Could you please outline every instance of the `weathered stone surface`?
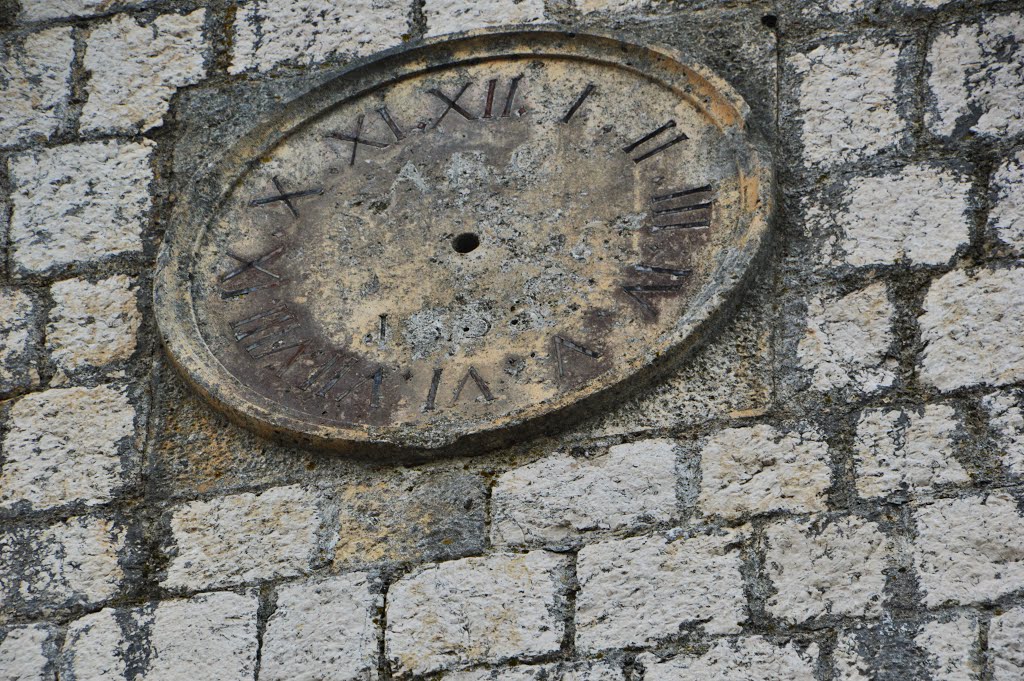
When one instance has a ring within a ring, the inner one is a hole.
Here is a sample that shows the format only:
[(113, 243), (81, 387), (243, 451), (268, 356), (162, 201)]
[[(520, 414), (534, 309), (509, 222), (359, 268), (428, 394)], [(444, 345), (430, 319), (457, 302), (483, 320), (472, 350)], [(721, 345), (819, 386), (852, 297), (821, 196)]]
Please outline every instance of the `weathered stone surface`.
[(105, 609), (74, 621), (69, 626), (61, 658), (61, 678), (70, 681), (90, 681), (94, 679), (164, 681), (251, 681), (255, 678), (257, 645), (257, 599), (254, 594), (212, 593), (199, 595), (187, 600), (171, 600), (131, 609)]
[(1024, 380), (1024, 297), (1018, 295), (1024, 285), (1024, 268), (995, 270), (981, 269), (971, 273), (958, 269), (941, 277), (931, 285), (924, 301), (924, 314), (918, 319), (925, 348), (921, 356), (921, 380), (944, 391), (977, 384), (1001, 385)]
[(57, 130), (66, 112), (70, 89), (71, 66), (73, 57), (73, 41), (70, 27), (60, 27), (33, 33), (19, 39), (10, 39), (0, 42), (0, 146), (16, 144), (36, 136), (48, 137)]
[(650, 6), (652, 0), (575, 0), (575, 4), (580, 11), (586, 13), (606, 11), (615, 12), (644, 9)]
[(51, 288), (54, 305), (47, 328), (46, 343), (52, 360), (60, 369), (69, 372), (86, 367), (100, 367), (129, 359), (135, 349), (141, 317), (136, 300), (136, 290), (131, 279), (123, 274), (93, 283), (79, 278), (56, 283)]
[(574, 663), (568, 662), (535, 666), (523, 665), (497, 670), (483, 670), (464, 672), (454, 672), (442, 676), (443, 681), (623, 681), (625, 677), (621, 669), (613, 664), (603, 661), (593, 662), (588, 661)]
[(892, 319), (895, 312), (884, 283), (877, 283), (844, 296), (815, 296), (809, 299), (806, 330), (797, 350), (799, 366), (813, 372), (811, 384), (816, 391), (850, 387), (860, 393), (871, 393), (892, 385), (895, 380), (896, 363), (889, 353), (893, 340)]
[(854, 446), (854, 459), (857, 491), (862, 498), (881, 497), (899, 491), (915, 493), (929, 490), (936, 485), (968, 482), (970, 479), (966, 471), (953, 456), (954, 436), (959, 426), (955, 410), (947, 405), (933, 404), (916, 411), (883, 408), (864, 410), (858, 422)]
[(127, 5), (140, 6), (150, 4), (151, 0), (20, 0), (21, 10), (19, 19), (23, 21), (36, 21), (69, 17), (84, 17), (99, 14), (103, 14)]
[(1004, 160), (995, 171), (991, 183), (993, 194), (993, 204), (990, 212), (988, 225), (998, 240), (1011, 246), (1018, 252), (1024, 251), (1024, 148)]
[(703, 681), (707, 679), (728, 679), (732, 681), (760, 681), (766, 679), (785, 679), (789, 681), (814, 681), (819, 648), (813, 643), (802, 651), (791, 643), (777, 645), (760, 636), (749, 636), (735, 639), (715, 641), (709, 651), (698, 657), (683, 655), (662, 662), (654, 654), (644, 653), (637, 660), (645, 670), (643, 681)]
[(32, 298), (26, 292), (12, 288), (1, 288), (0, 293), (0, 319), (5, 320), (0, 330), (0, 394), (34, 387), (39, 384), (38, 363), (38, 353), (39, 333), (35, 330), (37, 307)]
[(238, 74), (250, 69), (267, 71), (281, 63), (313, 64), (344, 54), (362, 56), (399, 44), (409, 29), (407, 15), (408, 3), (398, 0), (351, 0), (342, 4), (320, 0), (298, 4), (273, 2), (269, 0), (254, 0), (238, 8), (235, 16), (232, 60), (229, 71)]
[(980, 658), (979, 623), (974, 615), (957, 615), (945, 621), (937, 620), (926, 623), (921, 632), (915, 639), (915, 643), (925, 652), (932, 681), (957, 681), (980, 678), (981, 669)]
[(383, 596), (376, 592), (367, 573), (351, 573), (326, 579), (282, 586), (277, 590), (276, 609), (268, 621), (262, 647), (260, 681), (315, 681), (326, 678), (339, 681), (376, 679), (378, 659), (378, 610), (383, 604)]
[(18, 400), (11, 409), (9, 429), (3, 440), (3, 465), (0, 474), (0, 508), (34, 510), (49, 508), (78, 501), (96, 505), (110, 500), (125, 481), (125, 460), (135, 451), (133, 442), (135, 411), (123, 389), (102, 385), (94, 388), (55, 389), (29, 395)]
[(245, 493), (183, 504), (174, 510), (170, 520), (174, 546), (166, 575), (162, 582), (165, 587), (187, 589), (208, 588), (301, 574), (308, 570), (316, 550), (316, 535), (321, 523), (318, 494), (298, 486), (273, 488), (259, 494)]
[(458, 0), (427, 0), (424, 6), (424, 12), (427, 21), (428, 35), (432, 36), (487, 27), (514, 24), (536, 23), (544, 20), (544, 0), (484, 0), (480, 2), (468, 3)]
[(914, 559), (925, 604), (934, 607), (947, 603), (972, 603), (989, 601), (1024, 587), (1024, 521), (1014, 498), (1003, 491), (983, 496), (939, 500), (919, 508), (914, 513), (917, 529)]
[(398, 581), (389, 589), (387, 609), (386, 654), (397, 676), (419, 675), (452, 667), (485, 662), (493, 663), (512, 658), (527, 659), (558, 651), (565, 627), (554, 611), (563, 586), (561, 573), (565, 565), (565, 559), (549, 552), (536, 551), (526, 554), (497, 554), (482, 558), (469, 558), (430, 566)]
[(990, 426), (997, 434), (996, 443), (1000, 451), (1002, 462), (1012, 474), (1024, 475), (1024, 393), (1018, 390), (992, 393), (982, 398), (982, 406), (988, 412)]
[(947, 27), (933, 39), (928, 56), (928, 83), (933, 99), (925, 117), (926, 126), (936, 135), (949, 136), (967, 131), (1003, 137), (1018, 134), (1024, 130), (1024, 115), (1019, 104), (1024, 95), (1024, 72), (1019, 68), (1024, 52), (1019, 36), (1024, 35), (1024, 14), (993, 15), (982, 18), (978, 23)]
[(580, 588), (577, 599), (576, 624), (576, 644), (579, 649), (589, 651), (645, 645), (678, 634), (683, 627), (696, 626), (711, 634), (737, 633), (746, 616), (737, 534), (729, 533), (719, 536), (703, 536), (672, 541), (665, 536), (657, 535), (605, 542), (584, 547), (579, 554), (577, 572)]
[(116, 254), (140, 252), (142, 245), (140, 237), (150, 205), (148, 185), (153, 175), (149, 165), (152, 142), (126, 143), (110, 141), (67, 145), (14, 156), (7, 162), (14, 189), (11, 226), (12, 265), (22, 272), (41, 272), (56, 266), (90, 261)]
[(535, 463), (514, 470), (501, 476), (492, 491), (492, 542), (496, 545), (515, 545), (562, 542), (580, 532), (598, 529), (616, 530), (672, 520), (676, 511), (676, 460), (678, 455), (675, 443), (669, 440), (649, 440), (610, 447), (606, 453), (593, 458), (582, 458), (563, 453), (548, 456)]
[(880, 615), (886, 578), (883, 571), (890, 566), (892, 546), (890, 541), (875, 524), (855, 517), (840, 517), (830, 521), (783, 520), (769, 527), (766, 535), (767, 547), (765, 569), (775, 591), (767, 600), (768, 613), (794, 625), (822, 615), (873, 617)]
[(935, 165), (918, 164), (880, 175), (853, 178), (841, 196), (842, 209), (837, 211), (834, 205), (814, 204), (808, 209), (807, 221), (812, 229), (831, 229), (834, 233), (826, 243), (824, 256), (831, 265), (845, 264), (857, 267), (876, 265), (905, 264), (941, 265), (949, 262), (960, 247), (969, 243), (968, 197), (970, 182), (951, 171)]
[(96, 604), (118, 593), (124, 575), (118, 561), (119, 555), (125, 545), (126, 529), (111, 520), (78, 516), (56, 523), (42, 530), (12, 529), (0, 534), (0, 613), (5, 614), (17, 612), (42, 613), (73, 604)]
[(1024, 607), (1018, 606), (996, 615), (991, 622), (988, 639), (989, 654), (991, 661), (992, 677), (993, 681), (1013, 681), (1020, 678), (1021, 671), (1024, 667)]
[(870, 156), (900, 140), (906, 127), (898, 109), (896, 81), (900, 60), (900, 48), (893, 44), (875, 42), (865, 38), (851, 44), (836, 46), (820, 46), (808, 53), (795, 55), (788, 59), (788, 66), (799, 77), (798, 94), (799, 100), (795, 115), (802, 119), (803, 158), (808, 166), (829, 166)]
[(835, 674), (836, 681), (871, 681), (871, 665), (859, 652), (856, 637), (850, 633), (840, 633), (837, 637), (836, 646), (833, 653)]
[(82, 113), (81, 128), (87, 132), (142, 132), (161, 125), (170, 100), (178, 87), (197, 82), (205, 76), (202, 28), (206, 13), (200, 9), (187, 15), (166, 14), (144, 24), (126, 14), (119, 15), (93, 29), (88, 38), (84, 62), (85, 67), (92, 75), (87, 84), (88, 97)]
[(753, 427), (726, 429), (709, 438), (701, 453), (702, 482), (698, 505), (703, 514), (731, 517), (782, 510), (805, 512), (825, 510), (826, 491), (831, 483), (828, 448), (821, 434), (810, 428), (803, 431), (781, 432), (772, 426), (758, 425)]
[(37, 624), (22, 627), (0, 628), (0, 681), (47, 681), (54, 678), (52, 663), (56, 647), (55, 638), (57, 633), (51, 626)]

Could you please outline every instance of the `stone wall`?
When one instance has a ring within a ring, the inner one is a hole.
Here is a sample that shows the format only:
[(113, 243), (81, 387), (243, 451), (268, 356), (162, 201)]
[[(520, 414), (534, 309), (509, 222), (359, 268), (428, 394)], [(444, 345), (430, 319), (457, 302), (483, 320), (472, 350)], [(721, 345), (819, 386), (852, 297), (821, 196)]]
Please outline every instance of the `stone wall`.
[[(329, 1), (0, 0), (0, 485), (0, 679), (354, 679), (431, 677), (463, 681), (575, 677), (597, 681), (684, 679), (1024, 679), (1024, 203), (1024, 14), (1019, 3), (978, 0), (367, 0)], [(777, 153), (780, 207), (771, 258), (731, 319), (685, 368), (645, 395), (553, 439), (532, 441), (514, 450), (414, 466), (371, 465), (272, 444), (232, 425), (191, 394), (161, 356), (150, 303), (152, 267), (175, 197), (193, 171), (281, 103), (323, 81), (353, 59), (429, 35), (518, 22), (550, 22), (671, 46), (717, 70), (745, 96)]]

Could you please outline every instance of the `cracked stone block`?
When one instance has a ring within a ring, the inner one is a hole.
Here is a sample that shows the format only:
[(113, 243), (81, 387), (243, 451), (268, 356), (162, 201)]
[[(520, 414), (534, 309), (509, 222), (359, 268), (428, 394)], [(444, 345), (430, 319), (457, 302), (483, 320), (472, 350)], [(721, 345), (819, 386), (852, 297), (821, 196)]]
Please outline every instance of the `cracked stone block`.
[(895, 308), (889, 300), (885, 283), (877, 283), (844, 296), (814, 296), (809, 300), (805, 333), (798, 346), (797, 352), (799, 366), (812, 372), (811, 387), (820, 391), (851, 387), (858, 393), (871, 393), (890, 386), (896, 381), (896, 360), (888, 355), (894, 339), (892, 327)]
[(1017, 606), (995, 615), (991, 621), (988, 641), (993, 681), (1016, 681), (1020, 679), (1021, 670), (1024, 669), (1024, 607)]
[(63, 371), (69, 372), (88, 367), (100, 367), (128, 360), (136, 348), (136, 340), (141, 320), (136, 300), (137, 290), (131, 279), (123, 274), (93, 283), (80, 278), (55, 283), (50, 290), (55, 304), (50, 314), (46, 338), (47, 348), (54, 363)]
[(840, 615), (860, 617), (878, 617), (881, 613), (886, 579), (884, 570), (890, 566), (893, 547), (891, 542), (874, 523), (854, 517), (841, 517), (831, 521), (786, 519), (769, 526), (766, 535), (767, 549), (764, 567), (775, 593), (767, 598), (766, 610), (772, 615), (793, 625), (824, 615)]
[(93, 28), (87, 40), (84, 67), (92, 74), (86, 85), (87, 99), (82, 114), (81, 127), (84, 132), (143, 132), (161, 125), (171, 98), (179, 87), (196, 83), (205, 76), (204, 56), (205, 44), (202, 34), (206, 11), (201, 9), (185, 15), (166, 14), (144, 24), (124, 13)]
[(919, 507), (914, 514), (917, 530), (914, 559), (925, 604), (934, 607), (949, 603), (960, 604), (985, 602), (1024, 588), (1024, 520), (1015, 499), (1004, 491), (993, 494), (941, 500)]
[(19, 510), (47, 509), (75, 502), (85, 502), (88, 506), (110, 501), (126, 482), (126, 475), (134, 466), (126, 464), (126, 459), (135, 453), (135, 410), (124, 390), (102, 385), (94, 388), (75, 387), (34, 393), (17, 400), (11, 409), (8, 429), (3, 441), (3, 464), (0, 473), (0, 508)]
[(864, 410), (858, 422), (854, 445), (854, 458), (857, 492), (863, 498), (884, 497), (895, 492), (904, 491), (915, 493), (929, 490), (938, 485), (965, 483), (970, 481), (969, 475), (953, 456), (954, 438), (960, 425), (954, 409), (946, 405), (928, 405), (917, 411), (884, 408)]
[(928, 84), (932, 99), (925, 115), (926, 126), (936, 135), (945, 136), (961, 135), (966, 131), (1003, 138), (1024, 132), (1024, 111), (1019, 104), (1024, 97), (1024, 70), (1019, 66), (1024, 58), (1024, 15), (1016, 13), (1003, 15), (989, 14), (975, 24), (947, 27), (934, 38), (928, 54)]
[(1013, 247), (1017, 253), (1024, 252), (1024, 148), (1004, 160), (995, 171), (991, 183), (993, 195), (993, 203), (989, 216), (988, 226), (998, 240)]
[(19, 38), (11, 38), (0, 42), (0, 146), (17, 144), (37, 137), (49, 137), (58, 129), (66, 112), (70, 95), (72, 61), (74, 48), (71, 27), (60, 27), (41, 31)]
[(708, 679), (734, 679), (738, 680), (783, 679), (790, 681), (814, 681), (818, 655), (817, 644), (812, 644), (802, 649), (790, 642), (778, 645), (761, 636), (748, 636), (735, 639), (715, 641), (707, 652), (697, 657), (682, 654), (664, 661), (649, 652), (638, 656), (637, 661), (644, 669), (643, 681), (704, 681)]
[(992, 393), (982, 398), (982, 406), (988, 414), (990, 427), (996, 432), (996, 444), (999, 448), (1003, 464), (1015, 475), (1024, 475), (1024, 392), (1017, 390)]
[(525, 659), (559, 652), (565, 626), (555, 611), (563, 586), (564, 557), (542, 551), (535, 551), (524, 554), (496, 554), (481, 558), (468, 558), (429, 566), (397, 581), (389, 590), (387, 606), (386, 652), (397, 676), (417, 675), (480, 663), (498, 663), (512, 658)]
[(982, 670), (980, 644), (980, 629), (976, 616), (964, 614), (954, 616), (946, 621), (940, 620), (931, 621), (924, 625), (920, 634), (915, 638), (915, 642), (925, 653), (932, 681), (949, 681), (978, 680)]
[(232, 58), (229, 73), (237, 74), (252, 69), (267, 71), (282, 63), (310, 65), (341, 55), (363, 56), (400, 44), (409, 31), (407, 14), (410, 4), (402, 0), (352, 0), (342, 3), (319, 0), (301, 3), (282, 3), (269, 0), (255, 0), (239, 7), (235, 16)]
[(821, 434), (813, 429), (785, 433), (765, 424), (751, 427), (726, 429), (710, 437), (701, 451), (701, 490), (697, 505), (705, 515), (720, 515), (732, 518), (744, 515), (783, 510), (808, 512), (824, 510), (831, 481), (828, 447)]
[(814, 204), (808, 209), (807, 222), (812, 229), (824, 229), (834, 233), (824, 247), (824, 259), (830, 266), (847, 265), (858, 267), (899, 264), (914, 265), (941, 265), (950, 262), (958, 250), (969, 243), (969, 181), (954, 172), (926, 164), (918, 164), (877, 176), (858, 177), (851, 180), (838, 199), (842, 209), (836, 210), (836, 205)]
[(588, 530), (617, 530), (670, 521), (676, 514), (676, 444), (669, 440), (648, 440), (609, 447), (608, 451), (592, 458), (577, 457), (564, 453), (558, 453), (504, 474), (498, 478), (492, 492), (492, 542), (496, 545), (515, 545), (562, 542)]
[(119, 564), (119, 555), (125, 547), (126, 529), (110, 519), (76, 516), (41, 529), (13, 528), (0, 534), (0, 613), (31, 613), (35, 615), (74, 605), (93, 605), (115, 596), (120, 590), (124, 574)]
[(0, 330), (0, 395), (20, 390), (30, 389), (39, 385), (40, 380), (38, 372), (38, 346), (41, 341), (39, 332), (36, 327), (37, 306), (31, 297), (24, 291), (14, 288), (0, 288), (0, 319), (5, 320)]
[(101, 610), (73, 621), (69, 626), (61, 657), (60, 678), (69, 681), (86, 681), (91, 679), (166, 681), (185, 679), (192, 681), (252, 681), (256, 675), (258, 599), (255, 594), (207, 593), (185, 600), (169, 600), (133, 608)]
[(900, 48), (896, 45), (863, 39), (851, 44), (835, 46), (822, 45), (805, 54), (797, 54), (788, 59), (788, 65), (798, 78), (798, 103), (794, 115), (801, 120), (801, 139), (805, 164), (809, 166), (830, 166), (871, 156), (888, 147), (903, 137), (907, 126), (899, 112), (896, 88), (897, 74), (900, 68)]
[(433, 36), (482, 28), (514, 24), (525, 24), (541, 22), (545, 17), (543, 0), (483, 0), (478, 2), (468, 3), (463, 0), (426, 0), (423, 10), (426, 18), (428, 36)]
[(53, 661), (56, 655), (58, 633), (55, 628), (45, 624), (34, 624), (29, 626), (0, 628), (0, 678), (4, 681), (48, 681), (54, 678), (54, 668)]
[(924, 301), (924, 314), (918, 318), (925, 347), (920, 360), (920, 377), (923, 382), (944, 391), (981, 384), (997, 386), (1024, 380), (1024, 298), (1019, 294), (1024, 288), (1024, 268), (1007, 269), (980, 269), (972, 272), (957, 269), (932, 282)]
[(44, 272), (58, 266), (92, 261), (117, 254), (142, 252), (141, 234), (146, 225), (150, 202), (148, 186), (152, 178), (150, 159), (153, 143), (145, 139), (141, 143), (108, 141), (66, 145), (13, 156), (7, 163), (13, 187), (13, 210), (10, 227), (10, 240), (13, 266), (22, 273)]
[(176, 507), (171, 514), (170, 525), (174, 541), (168, 568), (162, 583), (167, 588), (212, 588), (274, 578), (300, 575), (308, 571), (317, 549), (316, 535), (321, 523), (318, 494), (298, 486), (285, 486), (258, 493), (244, 493), (191, 502)]
[(585, 661), (581, 662), (567, 662), (533, 666), (523, 665), (502, 669), (448, 673), (441, 677), (443, 681), (624, 681), (625, 677), (621, 669), (607, 662), (601, 661)]
[(739, 534), (727, 533), (719, 536), (704, 536), (672, 540), (668, 536), (656, 535), (609, 541), (586, 546), (579, 552), (577, 574), (579, 585), (576, 613), (576, 645), (581, 650), (590, 652), (613, 648), (642, 646), (676, 635), (685, 627), (699, 627), (709, 634), (738, 633), (746, 617), (746, 603), (740, 571)]

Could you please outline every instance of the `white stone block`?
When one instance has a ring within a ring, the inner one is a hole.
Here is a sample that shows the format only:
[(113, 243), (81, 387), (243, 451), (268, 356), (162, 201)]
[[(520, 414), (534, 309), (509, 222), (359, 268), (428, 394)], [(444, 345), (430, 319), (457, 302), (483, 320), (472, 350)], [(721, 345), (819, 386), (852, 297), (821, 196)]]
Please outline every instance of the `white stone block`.
[(992, 672), (992, 681), (1019, 681), (1024, 667), (1024, 607), (1019, 606), (1007, 610), (993, 617), (990, 626), (988, 643)]
[(51, 662), (57, 632), (51, 627), (41, 624), (34, 624), (29, 626), (0, 629), (0, 681), (49, 681), (54, 678)]
[(86, 367), (102, 367), (115, 362), (125, 362), (135, 350), (137, 334), (142, 319), (136, 301), (136, 288), (130, 278), (124, 275), (117, 275), (94, 283), (81, 279), (73, 279), (56, 283), (50, 289), (55, 304), (50, 316), (46, 337), (47, 348), (54, 363), (66, 373)]
[(999, 448), (1002, 462), (1010, 472), (1016, 475), (1024, 475), (1024, 393), (1018, 390), (997, 392), (985, 396), (982, 400), (982, 406), (988, 413), (990, 426), (997, 434), (996, 443)]
[(24, 22), (75, 17), (85, 17), (97, 14), (103, 14), (128, 5), (145, 5), (150, 3), (146, 0), (20, 0), (21, 10), (19, 19)]
[(813, 643), (804, 650), (799, 649), (791, 643), (777, 645), (760, 636), (749, 636), (736, 639), (715, 641), (709, 650), (698, 658), (682, 654), (666, 661), (661, 661), (652, 653), (642, 653), (636, 660), (646, 669), (642, 681), (707, 681), (711, 679), (719, 679), (733, 681), (758, 681), (772, 679), (791, 681), (814, 681), (818, 654), (818, 647)]
[(23, 291), (12, 288), (0, 288), (0, 317), (4, 322), (0, 329), (0, 393), (35, 387), (39, 384), (39, 378), (35, 347), (37, 333), (34, 330), (37, 308), (31, 297)]
[(0, 76), (4, 85), (0, 89), (0, 146), (11, 145), (30, 140), (34, 136), (48, 137), (58, 129), (68, 104), (74, 46), (70, 27), (60, 27), (29, 34), (23, 38), (0, 41)]
[(499, 669), (448, 673), (442, 676), (442, 681), (624, 681), (625, 677), (621, 669), (605, 661), (587, 661), (539, 665), (521, 665)]
[(931, 674), (932, 681), (960, 681), (979, 680), (981, 671), (980, 632), (978, 621), (974, 615), (962, 614), (954, 616), (946, 621), (937, 620), (926, 623), (914, 642), (926, 655), (928, 670)]
[(525, 24), (541, 22), (545, 17), (543, 0), (483, 0), (468, 3), (463, 0), (426, 0), (424, 7), (428, 36), (513, 24)]
[(833, 678), (837, 681), (872, 681), (871, 670), (871, 665), (859, 652), (856, 636), (848, 632), (838, 634), (836, 645), (833, 653), (834, 667), (835, 672)]
[(989, 216), (988, 225), (998, 240), (1011, 246), (1018, 253), (1024, 252), (1024, 148), (1004, 160), (996, 170), (992, 178), (991, 185), (994, 196), (993, 204)]

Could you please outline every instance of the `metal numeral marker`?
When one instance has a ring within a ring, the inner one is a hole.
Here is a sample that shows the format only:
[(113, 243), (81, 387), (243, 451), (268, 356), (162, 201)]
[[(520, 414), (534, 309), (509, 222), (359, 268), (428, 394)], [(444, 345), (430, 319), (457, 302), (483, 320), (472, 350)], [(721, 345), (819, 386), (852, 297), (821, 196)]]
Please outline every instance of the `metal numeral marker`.
[(298, 218), (299, 214), (292, 201), (293, 199), (322, 194), (324, 189), (320, 188), (291, 192), (286, 192), (283, 187), (278, 177), (274, 176), (271, 181), (279, 194), (268, 197), (252, 200), (249, 205), (253, 207), (265, 205), (277, 202), (283, 202), (289, 210), (294, 218)]
[(437, 392), (443, 371), (443, 368), (437, 367), (439, 368), (434, 368), (431, 382), (426, 401), (423, 407), (423, 411), (431, 411), (435, 409), (435, 404)]
[(710, 227), (711, 213), (714, 200), (714, 191), (711, 184), (699, 187), (678, 191), (652, 197), (652, 221), (651, 232), (673, 229), (704, 229)]
[[(300, 326), (295, 321), (295, 316), (282, 304), (271, 309), (260, 312), (229, 324), (234, 340), (238, 343), (244, 343), (243, 347), (248, 354), (254, 358), (258, 359), (287, 348), (282, 338)], [(287, 347), (295, 347), (294, 343)]]
[(225, 283), (251, 269), (258, 271), (271, 277), (277, 280), (281, 280), (281, 276), (267, 269), (264, 267), (270, 263), (285, 252), (286, 247), (282, 245), (254, 259), (245, 258), (227, 250), (227, 255), (241, 263), (242, 265), (224, 275), (221, 279), (221, 284)]
[(394, 120), (389, 111), (386, 105), (378, 108), (377, 111), (381, 117), (391, 130), (397, 141), (402, 141), (405, 137), (404, 133)]
[(561, 336), (556, 335), (554, 339), (559, 375), (561, 377), (565, 376), (563, 354), (561, 348), (564, 347), (583, 355), (597, 360), (601, 355), (594, 351), (573, 342)]
[(589, 95), (593, 93), (596, 88), (595, 83), (589, 83), (585, 88), (580, 95), (561, 120), (562, 123), (569, 123), (578, 110), (582, 105)]
[[(637, 140), (623, 147), (623, 152), (630, 153), (642, 145), (654, 139), (669, 130), (676, 127), (676, 122), (670, 119), (668, 122), (656, 129), (644, 135)], [(679, 133), (678, 135), (666, 142), (638, 156), (633, 157), (634, 163), (638, 163), (655, 155), (663, 151), (680, 142), (687, 140), (688, 136), (684, 133)]]
[(651, 314), (657, 314), (657, 310), (639, 295), (656, 294), (677, 293), (682, 289), (682, 285), (642, 285), (631, 284), (620, 287), (629, 297), (643, 308), (647, 312)]
[(468, 120), (472, 120), (476, 119), (457, 102), (463, 95), (469, 87), (471, 83), (465, 83), (454, 98), (450, 98), (437, 88), (429, 89), (428, 93), (433, 95), (446, 104), (446, 108), (440, 115), (435, 122), (433, 127), (437, 127), (448, 113), (453, 110)]
[[(505, 102), (500, 117), (506, 118), (511, 116), (513, 104), (519, 83), (523, 76), (520, 75), (515, 77), (511, 80)], [(488, 82), (488, 88), (485, 103), (485, 109), (482, 118), (487, 119), (492, 117), (492, 107), (498, 79), (493, 79)]]
[(491, 401), (495, 399), (487, 383), (478, 372), (475, 367), (470, 366), (467, 372), (459, 382), (455, 391), (452, 403), (453, 407), (457, 403), (469, 379), (472, 378), (478, 389), (484, 397), (486, 401)]
[(378, 148), (387, 148), (389, 144), (367, 139), (361, 136), (365, 117), (363, 114), (358, 114), (355, 130), (353, 134), (333, 132), (328, 135), (333, 138), (353, 143), (349, 163), (350, 166), (354, 165), (357, 155), (357, 151), (360, 144), (367, 146)]

